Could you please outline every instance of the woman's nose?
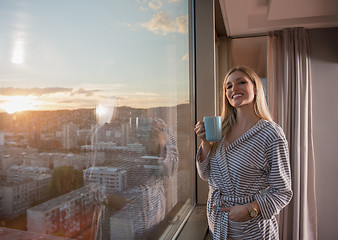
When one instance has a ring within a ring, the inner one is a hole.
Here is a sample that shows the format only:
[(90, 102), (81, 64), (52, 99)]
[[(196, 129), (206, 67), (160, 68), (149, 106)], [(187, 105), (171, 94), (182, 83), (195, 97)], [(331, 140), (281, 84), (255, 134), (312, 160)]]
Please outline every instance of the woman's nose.
[(237, 84), (233, 84), (232, 89), (232, 91), (236, 91), (238, 89), (238, 85)]

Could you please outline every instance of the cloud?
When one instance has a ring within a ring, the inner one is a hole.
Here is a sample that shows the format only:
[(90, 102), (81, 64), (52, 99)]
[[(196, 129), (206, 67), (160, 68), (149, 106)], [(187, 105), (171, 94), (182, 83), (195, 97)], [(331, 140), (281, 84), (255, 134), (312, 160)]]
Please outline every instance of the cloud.
[(186, 33), (187, 29), (187, 16), (182, 16), (178, 17), (174, 20), (170, 19), (170, 18), (166, 13), (162, 11), (153, 15), (152, 19), (149, 22), (141, 23), (140, 26), (145, 28), (154, 33), (159, 34), (166, 35), (170, 33), (174, 33), (177, 32), (182, 33)]
[(5, 96), (26, 96), (31, 95), (40, 97), (41, 96), (45, 95), (58, 94), (56, 93), (70, 94), (70, 96), (79, 95), (91, 96), (95, 93), (99, 91), (100, 90), (85, 90), (84, 88), (80, 88), (76, 89), (71, 88), (51, 87), (53, 88), (18, 88), (9, 87), (5, 88), (0, 88), (0, 95)]
[(183, 0), (170, 0), (167, 2), (172, 3), (177, 2), (181, 2)]
[(59, 87), (45, 88), (18, 88), (9, 87), (5, 88), (0, 88), (0, 95), (7, 96), (26, 96), (30, 95), (39, 96), (57, 93), (64, 92), (71, 92), (72, 90), (72, 88), (63, 88)]
[(141, 6), (138, 8), (142, 11), (147, 11), (148, 9), (148, 8)]
[(188, 17), (186, 14), (185, 16), (181, 16), (177, 18), (176, 17), (176, 22), (177, 30), (179, 33), (183, 33), (183, 34), (187, 32), (187, 29)]
[(55, 102), (62, 105), (66, 104), (74, 107), (75, 106), (80, 106), (78, 105), (85, 106), (95, 106), (97, 104), (97, 100), (96, 99), (80, 98), (73, 98), (69, 99), (63, 99)]
[(163, 5), (162, 1), (160, 0), (151, 0), (148, 4), (148, 5), (151, 9), (155, 11), (156, 10), (160, 9)]
[(156, 14), (155, 14), (151, 20), (148, 22), (139, 24), (143, 27), (148, 29), (148, 30), (157, 34), (162, 33), (163, 35), (167, 35), (169, 33), (175, 32), (176, 30), (176, 28), (174, 22), (172, 22), (165, 12), (160, 12)]
[(92, 96), (94, 93), (100, 91), (98, 90), (86, 90), (82, 88), (80, 88), (76, 90), (71, 92), (71, 96), (73, 96), (77, 94), (81, 94), (87, 96)]

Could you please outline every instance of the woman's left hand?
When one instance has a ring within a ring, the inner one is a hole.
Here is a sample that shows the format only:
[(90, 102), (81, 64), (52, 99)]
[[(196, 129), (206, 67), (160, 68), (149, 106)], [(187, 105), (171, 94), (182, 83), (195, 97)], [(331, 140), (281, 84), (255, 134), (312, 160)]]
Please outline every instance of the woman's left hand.
[(234, 205), (236, 206), (226, 207), (222, 207), (220, 210), (220, 211), (225, 212), (229, 212), (229, 219), (233, 221), (240, 222), (246, 221), (246, 220), (250, 219), (248, 212), (248, 207), (247, 209), (246, 205)]

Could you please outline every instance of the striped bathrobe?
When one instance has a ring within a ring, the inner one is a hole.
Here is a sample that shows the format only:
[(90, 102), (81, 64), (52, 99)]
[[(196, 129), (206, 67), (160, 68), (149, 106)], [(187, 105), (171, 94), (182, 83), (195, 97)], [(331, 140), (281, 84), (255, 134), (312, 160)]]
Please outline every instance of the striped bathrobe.
[[(250, 129), (234, 142), (227, 146), (225, 143), (225, 137), (220, 141), (215, 151), (211, 154), (201, 163), (199, 163), (200, 153), (200, 148), (197, 153), (197, 168), (199, 176), (204, 180), (209, 181), (209, 193), (207, 207), (207, 215), (210, 232), (213, 239), (278, 239), (278, 228), (275, 216), (284, 207), (289, 203), (292, 197), (290, 168), (288, 146), (284, 133), (280, 126), (275, 123), (261, 119)], [(237, 222), (231, 221), (228, 217), (228, 212), (220, 212), (216, 206), (227, 207), (251, 202), (255, 200), (259, 203), (261, 213), (256, 218), (250, 219), (244, 222)]]

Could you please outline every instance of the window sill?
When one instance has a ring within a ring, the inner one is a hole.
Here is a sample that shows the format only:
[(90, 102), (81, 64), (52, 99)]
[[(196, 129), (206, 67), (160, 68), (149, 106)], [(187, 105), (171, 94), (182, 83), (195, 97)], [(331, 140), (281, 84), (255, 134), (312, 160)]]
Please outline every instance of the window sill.
[(178, 234), (177, 240), (192, 240), (190, 239), (199, 240), (204, 240), (206, 237), (208, 226), (206, 214), (206, 206), (204, 205), (199, 205), (194, 208), (194, 209), (182, 230), (179, 235)]

